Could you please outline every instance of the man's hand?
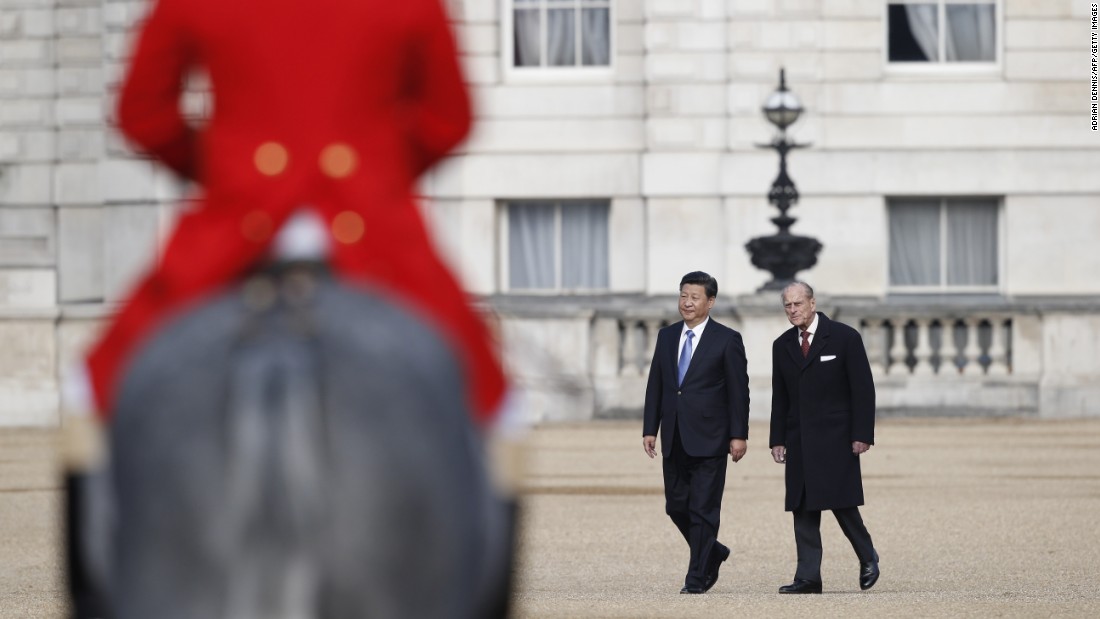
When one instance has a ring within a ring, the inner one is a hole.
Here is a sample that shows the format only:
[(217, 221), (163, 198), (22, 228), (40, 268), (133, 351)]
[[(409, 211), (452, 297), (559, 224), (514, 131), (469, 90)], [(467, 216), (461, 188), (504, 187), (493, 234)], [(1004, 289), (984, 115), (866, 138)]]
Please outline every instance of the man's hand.
[(776, 463), (783, 464), (786, 462), (786, 450), (785, 446), (780, 445), (772, 447), (771, 451), (773, 459)]
[(643, 436), (643, 447), (646, 453), (650, 458), (654, 458), (656, 455), (656, 451), (655, 447), (656, 443), (656, 436), (646, 435), (648, 436)]
[(857, 456), (868, 451), (871, 446), (870, 444), (858, 441), (852, 441), (852, 452)]
[(730, 442), (729, 451), (733, 462), (735, 463), (743, 458), (747, 450), (747, 442), (743, 439), (733, 438)]

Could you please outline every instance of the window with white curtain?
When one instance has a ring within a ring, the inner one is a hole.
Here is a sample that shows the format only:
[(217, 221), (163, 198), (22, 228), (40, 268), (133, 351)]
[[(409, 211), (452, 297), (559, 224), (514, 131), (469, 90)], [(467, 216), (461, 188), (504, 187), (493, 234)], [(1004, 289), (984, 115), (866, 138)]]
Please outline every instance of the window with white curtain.
[(887, 0), (887, 55), (889, 63), (995, 63), (997, 59), (997, 24), (998, 0)]
[(892, 198), (888, 200), (889, 236), (889, 281), (892, 289), (979, 291), (995, 291), (999, 282), (998, 216), (999, 202), (996, 198)]
[(611, 60), (611, 0), (510, 0), (512, 33), (511, 42), (512, 67), (521, 69), (607, 67)]
[(609, 200), (534, 200), (507, 202), (503, 208), (506, 257), (502, 272), (507, 289), (511, 291), (563, 291), (604, 290), (608, 288)]

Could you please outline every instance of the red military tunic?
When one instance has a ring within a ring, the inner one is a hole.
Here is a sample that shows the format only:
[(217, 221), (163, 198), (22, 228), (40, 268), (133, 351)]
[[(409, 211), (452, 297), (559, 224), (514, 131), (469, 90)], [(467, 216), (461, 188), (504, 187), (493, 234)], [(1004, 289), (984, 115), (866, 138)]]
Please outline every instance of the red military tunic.
[[(272, 237), (291, 213), (305, 205), (314, 207), (330, 227), (333, 240), (330, 260), (335, 271), (346, 280), (381, 289), (448, 335), (468, 374), (472, 408), (481, 421), (492, 416), (502, 401), (506, 383), (485, 327), (468, 305), (468, 300), (433, 248), (414, 201), (415, 179), (464, 139), (472, 116), (451, 33), (439, 0), (158, 0), (145, 24), (119, 98), (118, 125), (136, 146), (203, 188), (194, 208), (182, 216), (159, 263), (147, 273), (90, 354), (88, 365), (98, 409), (107, 417), (118, 382), (136, 348), (167, 318), (241, 277), (264, 259)], [(205, 128), (194, 130), (179, 111), (184, 78), (197, 67), (208, 72), (213, 92), (213, 111)]]

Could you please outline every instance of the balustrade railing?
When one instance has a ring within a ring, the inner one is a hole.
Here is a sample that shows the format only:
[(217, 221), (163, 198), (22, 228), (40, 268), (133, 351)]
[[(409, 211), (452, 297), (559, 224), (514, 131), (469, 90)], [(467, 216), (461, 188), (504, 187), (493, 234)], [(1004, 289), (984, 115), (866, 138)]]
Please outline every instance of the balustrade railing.
[[(986, 303), (950, 299), (940, 303), (922, 299), (909, 303), (856, 299), (819, 300), (818, 307), (833, 318), (860, 329), (877, 384), (881, 410), (902, 410), (934, 415), (943, 410), (966, 414), (1026, 414), (1037, 410), (1043, 358), (1037, 354), (1043, 317), (1035, 307), (1020, 303), (1018, 307), (996, 300)], [(635, 297), (612, 299), (598, 307), (584, 306), (572, 299), (555, 303), (509, 299), (501, 314), (513, 324), (506, 329), (511, 342), (513, 375), (542, 407), (536, 418), (585, 418), (588, 407), (598, 416), (633, 416), (643, 407), (648, 372), (659, 330), (677, 320), (672, 299)], [(714, 309), (714, 318), (740, 331), (745, 339), (756, 413), (766, 413), (770, 399), (771, 342), (787, 325), (778, 306), (748, 303)], [(1017, 346), (1021, 351), (1018, 364), (1013, 361)]]
[(859, 323), (872, 368), (876, 375), (895, 376), (902, 375), (956, 377), (991, 376), (1004, 376), (1012, 373), (1012, 318), (1008, 315), (979, 313), (969, 316), (945, 316), (937, 318), (924, 315), (912, 317), (900, 313), (887, 316), (877, 315), (862, 318)]
[(649, 369), (658, 331), (670, 323), (666, 320), (654, 318), (628, 318), (624, 317), (618, 319), (618, 324), (620, 337), (619, 376), (645, 376)]
[[(1000, 314), (977, 314), (972, 316), (932, 318), (925, 316), (911, 316), (901, 313), (861, 318), (858, 323), (874, 374), (884, 376), (1004, 376), (1012, 373), (1012, 317)], [(668, 320), (652, 318), (620, 317), (618, 321), (619, 347), (619, 376), (638, 376), (647, 373), (658, 330), (669, 324)]]

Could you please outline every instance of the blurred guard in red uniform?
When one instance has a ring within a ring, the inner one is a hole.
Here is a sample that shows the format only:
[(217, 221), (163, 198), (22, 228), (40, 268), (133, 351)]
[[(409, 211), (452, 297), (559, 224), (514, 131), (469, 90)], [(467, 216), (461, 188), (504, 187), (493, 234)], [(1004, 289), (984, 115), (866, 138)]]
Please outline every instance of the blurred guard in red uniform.
[[(484, 480), (470, 420), (490, 424), (504, 405), (506, 383), (486, 330), (430, 242), (414, 200), (415, 181), (467, 136), (472, 116), (442, 0), (156, 0), (141, 33), (119, 100), (118, 126), (135, 146), (201, 187), (194, 208), (182, 215), (160, 261), (147, 273), (91, 351), (86, 369), (96, 412), (112, 434), (107, 475), (114, 503), (101, 510), (115, 521), (109, 548), (88, 560), (76, 555), (72, 577), (78, 608), (85, 588), (104, 587), (118, 616), (460, 616), (486, 613), (486, 602), (469, 594), (487, 581), (462, 581), (463, 600), (438, 603), (454, 565), (433, 557), (471, 557), (469, 543), (497, 513), (481, 504), (456, 520), (449, 511), (484, 502)], [(317, 237), (310, 267), (266, 269), (289, 220), (305, 221), (306, 237)], [(195, 69), (207, 72), (213, 91), (213, 111), (202, 129), (190, 125), (181, 112), (182, 87)], [(289, 568), (241, 582), (238, 572), (271, 565), (263, 539), (286, 542)], [(350, 513), (379, 526), (400, 521), (402, 531), (371, 531), (342, 517)], [(390, 567), (386, 579), (360, 587), (380, 560)], [(374, 554), (374, 563), (332, 559), (356, 550)], [(244, 564), (226, 548), (259, 549), (254, 562)], [(366, 452), (395, 454), (391, 460), (354, 456), (359, 436)], [(372, 590), (377, 598), (411, 592), (418, 600), (358, 600)], [(84, 563), (98, 566), (99, 583), (78, 572)], [(236, 510), (228, 523), (215, 518), (227, 501)], [(441, 463), (449, 437), (463, 447)], [(319, 530), (334, 531), (338, 539), (309, 539)], [(378, 539), (392, 533), (392, 543), (380, 551)], [(74, 485), (75, 508), (85, 490)], [(337, 479), (318, 494), (317, 483)], [(236, 567), (218, 566), (218, 554)], [(209, 485), (212, 496), (193, 494)]]
[[(109, 416), (118, 380), (135, 348), (160, 323), (202, 297), (236, 280), (263, 259), (275, 234), (292, 213), (304, 206), (317, 209), (334, 239), (330, 262), (339, 277), (384, 288), (433, 322), (451, 339), (468, 372), (474, 414), (488, 420), (501, 404), (506, 384), (482, 323), (471, 313), (464, 295), (430, 243), (414, 201), (414, 181), (466, 137), (471, 121), (468, 97), (457, 63), (453, 39), (439, 0), (159, 0), (146, 22), (121, 94), (117, 120), (124, 134), (139, 148), (203, 188), (197, 207), (183, 216), (166, 247), (162, 261), (145, 277), (90, 355), (89, 368), (99, 412)], [(180, 110), (181, 89), (190, 70), (202, 67), (208, 72), (214, 96), (213, 114), (200, 133), (188, 124)]]

